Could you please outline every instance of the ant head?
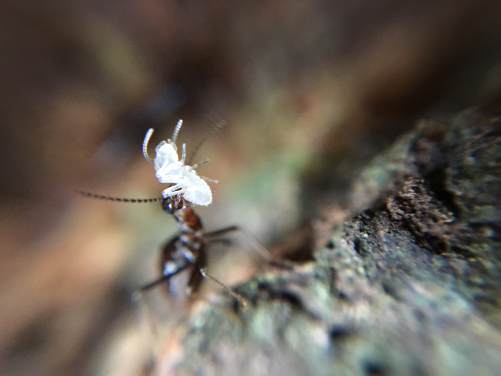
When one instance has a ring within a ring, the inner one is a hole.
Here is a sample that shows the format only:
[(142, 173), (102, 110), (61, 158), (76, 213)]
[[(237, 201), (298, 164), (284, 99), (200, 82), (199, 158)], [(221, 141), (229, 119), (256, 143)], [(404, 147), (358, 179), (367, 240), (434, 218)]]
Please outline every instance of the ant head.
[(188, 208), (191, 207), (184, 199), (181, 195), (176, 195), (174, 196), (170, 196), (163, 198), (162, 203), (162, 207), (165, 213), (170, 214), (174, 214), (175, 211)]

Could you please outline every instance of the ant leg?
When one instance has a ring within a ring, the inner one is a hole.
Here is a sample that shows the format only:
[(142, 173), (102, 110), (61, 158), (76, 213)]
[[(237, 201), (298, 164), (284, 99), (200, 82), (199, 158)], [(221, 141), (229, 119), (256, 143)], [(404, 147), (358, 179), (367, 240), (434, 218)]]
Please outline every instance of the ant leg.
[(207, 233), (204, 234), (204, 238), (208, 240), (209, 240), (220, 237), (221, 236), (227, 234), (231, 232), (239, 231), (240, 229), (240, 227), (236, 226), (229, 226), (229, 227), (214, 231)]
[(269, 252), (259, 241), (252, 233), (251, 231), (246, 228), (238, 226), (231, 226), (229, 227), (204, 234), (205, 239), (211, 242), (218, 241), (217, 237), (218, 238), (229, 233), (240, 231), (245, 235), (250, 242), (251, 246), (263, 259), (269, 262), (272, 262), (272, 257)]
[(159, 278), (145, 285), (140, 287), (135, 290), (132, 296), (133, 299), (135, 299), (141, 294), (150, 290), (160, 284), (169, 280), (172, 275), (167, 275), (169, 276), (162, 276)]
[(200, 268), (199, 271), (203, 277), (204, 277), (212, 281), (217, 284), (233, 296), (239, 303), (242, 309), (245, 310), (247, 307), (247, 302), (245, 298), (215, 278), (206, 273), (206, 268), (204, 267), (205, 268)]
[(254, 251), (256, 251), (269, 265), (283, 269), (291, 269), (292, 263), (284, 260), (278, 260), (272, 257), (270, 253), (254, 235), (251, 231), (244, 227), (236, 226), (231, 226), (229, 227), (204, 234), (204, 238), (211, 243), (215, 242), (222, 243), (227, 243), (227, 240), (219, 239), (218, 238), (228, 233), (240, 231), (246, 236)]
[(206, 253), (204, 247), (202, 246), (199, 251), (199, 257), (194, 266), (195, 266), (194, 270), (193, 270), (188, 283), (187, 292), (190, 296), (194, 297), (196, 294), (204, 277), (214, 282), (220, 286), (232, 295), (239, 303), (242, 309), (246, 309), (247, 302), (242, 296), (215, 278), (207, 274), (206, 271), (207, 262)]
[(167, 282), (168, 282), (170, 278), (184, 270), (188, 267), (188, 264), (184, 264), (179, 266), (170, 272), (168, 273), (164, 273), (162, 276), (155, 280), (135, 290), (132, 295), (132, 300), (136, 300), (140, 299), (141, 295), (162, 283)]
[(158, 314), (155, 314), (152, 306), (146, 300), (146, 292), (156, 287), (162, 283), (168, 282), (171, 277), (180, 272), (186, 269), (188, 265), (181, 265), (178, 269), (167, 275), (163, 275), (157, 279), (135, 290), (131, 297), (134, 304), (135, 311), (144, 345), (144, 348), (148, 350), (148, 357), (153, 360), (156, 359), (160, 348), (160, 334), (161, 324), (158, 318)]
[(199, 272), (199, 268), (195, 267), (193, 270), (189, 280), (188, 285), (186, 289), (186, 294), (193, 298), (193, 299), (197, 297), (198, 291), (200, 287), (201, 283), (203, 279), (203, 275)]
[(134, 305), (134, 310), (142, 341), (143, 347), (145, 351), (145, 359), (149, 363), (154, 364), (157, 357), (160, 339), (159, 324), (152, 311), (145, 300), (143, 296), (138, 295), (134, 297), (133, 294)]

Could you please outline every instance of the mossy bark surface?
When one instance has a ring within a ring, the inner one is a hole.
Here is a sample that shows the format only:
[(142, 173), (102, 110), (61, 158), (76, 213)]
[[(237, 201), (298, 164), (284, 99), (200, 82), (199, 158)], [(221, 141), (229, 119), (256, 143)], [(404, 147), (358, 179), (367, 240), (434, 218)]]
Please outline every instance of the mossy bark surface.
[(168, 349), (159, 359), (157, 373), (164, 375), (497, 375), (501, 367), (501, 116), (471, 108), (448, 120), (421, 121), (414, 131), (402, 137), (385, 153), (376, 158), (361, 174), (353, 187), (351, 203), (344, 209), (345, 217), (329, 224), (330, 240), (314, 251), (314, 261), (282, 267), (271, 267), (235, 289), (248, 300), (248, 309), (202, 304), (170, 337)]

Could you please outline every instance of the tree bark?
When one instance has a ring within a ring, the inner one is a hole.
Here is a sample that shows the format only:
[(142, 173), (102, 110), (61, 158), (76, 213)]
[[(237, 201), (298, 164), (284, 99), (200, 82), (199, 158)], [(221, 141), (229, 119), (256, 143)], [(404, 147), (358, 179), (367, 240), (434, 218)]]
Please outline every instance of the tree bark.
[(314, 251), (314, 261), (272, 268), (238, 286), (235, 290), (248, 300), (248, 309), (242, 310), (228, 297), (226, 306), (202, 304), (170, 336), (157, 365), (158, 375), (486, 375), (501, 373), (501, 117), (470, 108), (449, 120), (422, 120), (414, 131), (402, 137), (386, 152), (375, 159), (360, 175), (353, 187), (350, 204), (343, 209), (345, 219), (322, 223), (330, 232), (330, 240)]

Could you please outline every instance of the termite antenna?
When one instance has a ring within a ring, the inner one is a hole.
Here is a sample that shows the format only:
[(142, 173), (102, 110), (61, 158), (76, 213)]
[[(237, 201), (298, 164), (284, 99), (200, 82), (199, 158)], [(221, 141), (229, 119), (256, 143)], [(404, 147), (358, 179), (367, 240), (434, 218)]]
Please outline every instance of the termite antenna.
[(176, 126), (173, 132), (171, 141), (174, 145), (176, 142), (177, 137), (183, 123), (183, 121), (181, 118), (176, 125)]
[(187, 161), (187, 164), (190, 165), (197, 153), (206, 140), (214, 134), (223, 127), (226, 123), (224, 120), (222, 120), (216, 123), (217, 124), (212, 125), (208, 131), (193, 150)]
[(151, 127), (147, 132), (144, 139), (142, 148), (143, 154), (146, 160), (150, 162), (154, 162), (154, 160), (153, 159), (149, 157), (147, 149), (149, 141), (154, 131), (153, 127), (152, 129)]
[(83, 191), (75, 190), (75, 192), (85, 197), (89, 198), (98, 199), (117, 202), (132, 203), (149, 203), (160, 202), (164, 201), (164, 198), (154, 198), (138, 199), (120, 198), (102, 195)]
[(186, 144), (183, 143), (182, 146), (182, 154), (180, 162), (183, 164), (184, 164), (186, 156)]

